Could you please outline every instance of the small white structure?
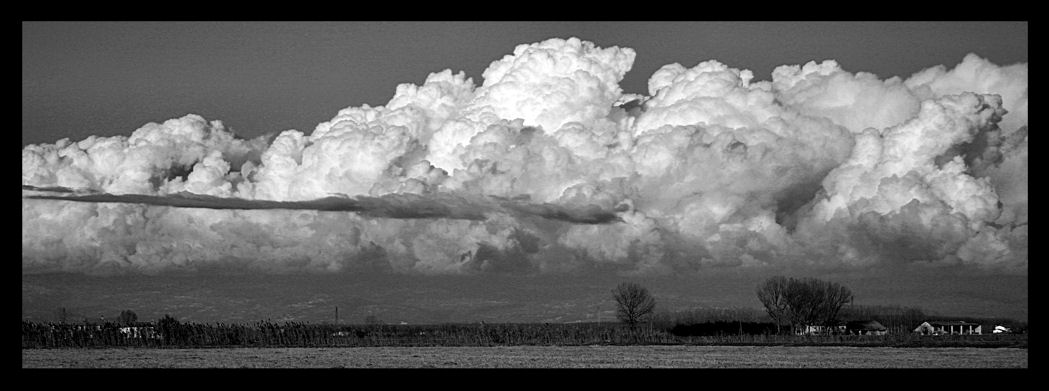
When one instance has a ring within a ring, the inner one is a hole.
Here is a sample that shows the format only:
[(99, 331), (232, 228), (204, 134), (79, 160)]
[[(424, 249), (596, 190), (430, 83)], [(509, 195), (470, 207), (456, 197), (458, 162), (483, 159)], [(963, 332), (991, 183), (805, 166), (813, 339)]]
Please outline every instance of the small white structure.
[(161, 338), (159, 334), (155, 332), (154, 328), (149, 326), (128, 326), (126, 327), (121, 327), (117, 330), (126, 338), (141, 339), (159, 339)]
[(1005, 334), (1012, 333), (1010, 329), (1004, 326), (1000, 325), (996, 325), (993, 331), (991, 332), (994, 334)]
[(832, 326), (826, 325), (806, 325), (795, 330), (795, 335), (817, 335), (840, 334), (847, 332), (845, 323)]
[(976, 323), (972, 323), (961, 321), (926, 321), (917, 327), (913, 332), (925, 335), (978, 335), (982, 334), (982, 325)]

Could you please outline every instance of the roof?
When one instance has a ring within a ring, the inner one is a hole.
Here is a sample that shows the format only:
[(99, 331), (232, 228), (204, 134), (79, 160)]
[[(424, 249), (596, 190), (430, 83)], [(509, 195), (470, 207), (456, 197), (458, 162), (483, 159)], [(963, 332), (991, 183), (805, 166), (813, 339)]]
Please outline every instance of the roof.
[(864, 321), (854, 321), (848, 322), (846, 326), (848, 329), (867, 330), (886, 330), (886, 327), (874, 320), (866, 320)]
[(979, 323), (973, 323), (962, 321), (929, 321), (928, 323), (931, 325), (943, 326), (947, 326), (956, 325), (954, 326), (963, 325), (968, 325), (979, 326)]

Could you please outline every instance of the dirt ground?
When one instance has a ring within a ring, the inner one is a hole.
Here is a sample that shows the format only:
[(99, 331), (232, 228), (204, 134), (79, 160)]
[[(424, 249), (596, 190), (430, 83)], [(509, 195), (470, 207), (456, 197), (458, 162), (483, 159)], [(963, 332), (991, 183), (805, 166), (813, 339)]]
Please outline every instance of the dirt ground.
[(346, 368), (696, 368), (1028, 368), (1028, 350), (1009, 348), (915, 348), (711, 346), (509, 346), (505, 347), (376, 347), (354, 348), (242, 348), (218, 349), (22, 349), (22, 368), (30, 368)]

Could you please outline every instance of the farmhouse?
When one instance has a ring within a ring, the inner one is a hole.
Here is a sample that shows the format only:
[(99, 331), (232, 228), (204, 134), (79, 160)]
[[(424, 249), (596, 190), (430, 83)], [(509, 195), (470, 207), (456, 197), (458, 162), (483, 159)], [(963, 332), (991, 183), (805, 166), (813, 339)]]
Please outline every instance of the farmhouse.
[(926, 321), (917, 327), (913, 332), (925, 335), (934, 335), (957, 334), (966, 335), (975, 334), (977, 335), (982, 334), (982, 325), (976, 323), (972, 323), (961, 321)]
[(875, 320), (867, 320), (863, 321), (851, 321), (846, 324), (846, 332), (850, 334), (861, 335), (883, 335), (887, 333), (887, 328)]

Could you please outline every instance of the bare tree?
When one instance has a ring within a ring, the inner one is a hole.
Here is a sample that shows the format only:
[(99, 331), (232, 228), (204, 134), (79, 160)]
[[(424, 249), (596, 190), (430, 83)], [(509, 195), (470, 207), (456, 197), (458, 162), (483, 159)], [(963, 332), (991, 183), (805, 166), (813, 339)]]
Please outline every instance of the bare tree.
[(757, 288), (757, 296), (764, 306), (770, 317), (776, 325), (777, 334), (780, 333), (780, 325), (788, 320), (788, 314), (787, 292), (789, 284), (787, 278), (782, 276), (775, 276), (768, 279)]
[(655, 300), (647, 289), (636, 283), (622, 283), (612, 290), (613, 296), (617, 303), (617, 318), (621, 321), (633, 327), (651, 317), (655, 309)]
[(757, 288), (757, 295), (769, 314), (776, 324), (778, 333), (780, 324), (789, 323), (794, 330), (803, 325), (832, 325), (844, 305), (852, 302), (853, 296), (849, 289), (836, 283), (812, 278), (804, 279), (787, 278), (782, 276), (776, 276), (768, 279)]
[(814, 309), (810, 317), (806, 320), (812, 324), (825, 325), (831, 326), (836, 320), (841, 309), (844, 305), (852, 302), (854, 298), (850, 289), (839, 284), (833, 282), (815, 279), (805, 280), (805, 284), (815, 297), (814, 302)]

